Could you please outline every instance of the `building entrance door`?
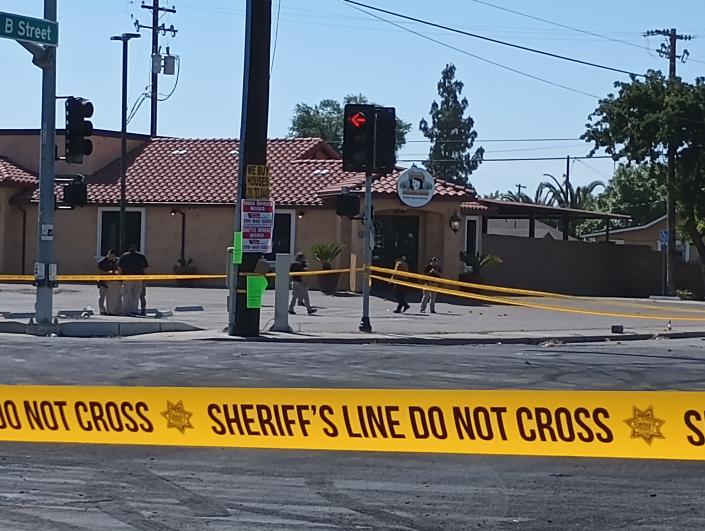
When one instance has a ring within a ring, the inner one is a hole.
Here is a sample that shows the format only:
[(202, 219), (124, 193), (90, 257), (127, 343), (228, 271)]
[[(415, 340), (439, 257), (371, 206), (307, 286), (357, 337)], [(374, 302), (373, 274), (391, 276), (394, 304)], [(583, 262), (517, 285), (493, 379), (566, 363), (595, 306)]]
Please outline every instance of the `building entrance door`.
[(419, 227), (419, 216), (386, 216), (382, 215), (374, 217), (375, 241), (372, 264), (380, 267), (393, 268), (396, 258), (403, 254), (407, 257), (409, 267), (412, 272), (418, 271)]

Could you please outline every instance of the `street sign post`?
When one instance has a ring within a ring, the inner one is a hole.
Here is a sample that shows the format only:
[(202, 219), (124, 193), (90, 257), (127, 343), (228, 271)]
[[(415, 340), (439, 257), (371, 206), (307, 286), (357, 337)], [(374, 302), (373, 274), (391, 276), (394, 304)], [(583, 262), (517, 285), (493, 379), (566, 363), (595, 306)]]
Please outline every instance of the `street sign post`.
[(28, 42), (53, 47), (58, 47), (58, 23), (52, 20), (32, 18), (14, 14), (0, 12), (0, 38), (6, 38), (18, 41)]

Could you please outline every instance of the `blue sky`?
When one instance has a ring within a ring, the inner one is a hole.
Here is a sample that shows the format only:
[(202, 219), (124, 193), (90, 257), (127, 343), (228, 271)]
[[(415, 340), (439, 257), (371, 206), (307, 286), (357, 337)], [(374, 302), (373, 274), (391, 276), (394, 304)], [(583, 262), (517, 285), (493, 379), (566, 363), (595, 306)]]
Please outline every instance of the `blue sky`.
[[(455, 63), (478, 133), (487, 158), (585, 155), (589, 147), (580, 140), (544, 142), (484, 142), (499, 139), (556, 138), (578, 139), (597, 100), (496, 67), (376, 20), (336, 0), (282, 0), (271, 81), (269, 137), (285, 137), (294, 106), (299, 102), (314, 104), (324, 98), (342, 99), (348, 93), (363, 93), (377, 103), (396, 107), (398, 115), (415, 125), (400, 159), (421, 159), (429, 152), (417, 125), (437, 96), (435, 87), (445, 63)], [(677, 68), (686, 81), (705, 74), (705, 1), (679, 0), (666, 7), (661, 0), (634, 0), (581, 2), (488, 0), (494, 4), (638, 45), (630, 46), (532, 20), (468, 0), (369, 0), (365, 3), (495, 38), (640, 73), (649, 68), (667, 69), (667, 62), (654, 52), (663, 41), (660, 37), (642, 38), (644, 30), (676, 27), (680, 33), (694, 34), (695, 40), (678, 45), (689, 49), (691, 59)], [(238, 137), (240, 120), (245, 0), (173, 0), (162, 4), (176, 7), (177, 14), (164, 16), (162, 21), (180, 30), (175, 38), (161, 38), (181, 60), (180, 80), (172, 97), (159, 106), (159, 134), (189, 137)], [(85, 97), (93, 101), (96, 111), (93, 120), (95, 127), (119, 130), (121, 45), (108, 39), (112, 35), (133, 30), (131, 15), (148, 25), (149, 11), (140, 8), (141, 0), (59, 0), (60, 45), (58, 51), (57, 93)], [(483, 58), (599, 97), (609, 93), (615, 80), (625, 80), (627, 76), (543, 57), (407, 22), (404, 26)], [(41, 74), (21, 47), (9, 40), (0, 40), (3, 76), (0, 85), (0, 128), (39, 128)], [(545, 172), (559, 176), (565, 171), (565, 161), (485, 162), (470, 180), (481, 194), (512, 189), (523, 183), (532, 194)], [(142, 38), (130, 43), (130, 108), (149, 83), (150, 37), (145, 30)], [(571, 180), (578, 184), (610, 177), (613, 167), (612, 161), (596, 160), (571, 164)], [(44, 4), (39, 0), (2, 0), (1, 10), (40, 18)], [(130, 132), (149, 132), (149, 105), (146, 101), (130, 124)], [(160, 93), (170, 93), (176, 78), (160, 76)], [(63, 127), (63, 106), (57, 105), (57, 126)], [(273, 0), (275, 23), (278, 0)]]

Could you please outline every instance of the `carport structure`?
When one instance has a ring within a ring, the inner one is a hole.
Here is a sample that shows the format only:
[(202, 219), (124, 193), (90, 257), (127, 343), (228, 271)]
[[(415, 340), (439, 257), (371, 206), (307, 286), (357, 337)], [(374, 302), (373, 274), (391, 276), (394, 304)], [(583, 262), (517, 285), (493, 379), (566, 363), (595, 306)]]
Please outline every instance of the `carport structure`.
[(488, 208), (482, 212), (482, 234), (488, 234), (488, 219), (529, 219), (529, 225), (528, 238), (535, 238), (535, 220), (562, 220), (563, 240), (568, 240), (570, 223), (573, 220), (599, 219), (605, 221), (606, 230), (605, 241), (609, 241), (610, 233), (610, 227), (609, 220), (622, 220), (626, 221), (631, 218), (627, 215), (558, 207), (539, 204), (479, 198), (474, 203), (463, 203), (462, 208), (464, 213), (468, 214), (477, 212), (477, 203)]

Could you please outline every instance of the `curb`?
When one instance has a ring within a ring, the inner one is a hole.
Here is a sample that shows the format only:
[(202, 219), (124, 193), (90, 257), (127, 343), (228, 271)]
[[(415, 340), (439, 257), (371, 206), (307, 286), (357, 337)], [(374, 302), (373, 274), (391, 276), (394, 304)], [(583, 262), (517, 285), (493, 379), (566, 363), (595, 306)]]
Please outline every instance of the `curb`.
[(266, 335), (254, 338), (234, 337), (195, 338), (196, 341), (237, 341), (271, 343), (355, 345), (378, 344), (401, 345), (481, 345), (514, 344), (539, 345), (544, 343), (567, 344), (648, 340), (659, 339), (672, 339), (705, 338), (705, 331), (695, 331), (693, 332), (679, 332), (628, 334), (606, 334), (583, 336), (543, 336), (521, 337), (514, 336), (504, 337), (471, 338), (391, 337), (361, 337), (357, 338), (311, 337), (288, 337), (275, 337)]
[(0, 333), (23, 334), (35, 336), (45, 336), (53, 334), (62, 337), (75, 337), (79, 338), (98, 337), (123, 337), (168, 332), (184, 332), (201, 331), (201, 329), (186, 323), (173, 321), (132, 322), (102, 321), (85, 322), (71, 321), (57, 324), (47, 325), (28, 324), (15, 321), (0, 322)]

